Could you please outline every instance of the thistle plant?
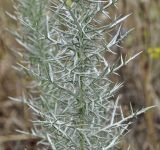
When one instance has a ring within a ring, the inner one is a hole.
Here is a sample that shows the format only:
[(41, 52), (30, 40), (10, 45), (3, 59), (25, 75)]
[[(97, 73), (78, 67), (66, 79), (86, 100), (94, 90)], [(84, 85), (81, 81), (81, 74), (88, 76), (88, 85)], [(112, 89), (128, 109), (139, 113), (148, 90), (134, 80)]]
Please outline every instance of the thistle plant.
[[(120, 68), (130, 62), (137, 54), (127, 60), (121, 56), (121, 52), (114, 51), (113, 47), (118, 46), (119, 42), (129, 33), (126, 31), (123, 35), (121, 31), (123, 21), (130, 15), (115, 18), (115, 14), (109, 15), (108, 10), (116, 8), (117, 0), (77, 0), (73, 1), (57, 0), (20, 0), (17, 8), (17, 18), (20, 23), (20, 32), (16, 33), (17, 41), (27, 50), (23, 54), (24, 62), (18, 65), (33, 78), (35, 82), (32, 88), (32, 93), (37, 92), (39, 96), (34, 96), (31, 94), (26, 98), (23, 99), (39, 117), (39, 119), (33, 120), (34, 126), (33, 134), (42, 138), (41, 144), (46, 145), (46, 149), (61, 150), (101, 150), (116, 149), (115, 147), (118, 142), (120, 137), (126, 132), (132, 118), (146, 110), (142, 110), (136, 113), (131, 112), (131, 116), (124, 117), (123, 112), (118, 103), (119, 99), (116, 93), (122, 85), (122, 83), (116, 83), (110, 79), (112, 75), (117, 75)], [(105, 58), (106, 53), (117, 57), (114, 61), (110, 61)], [(103, 23), (99, 16), (106, 17), (106, 24)]]

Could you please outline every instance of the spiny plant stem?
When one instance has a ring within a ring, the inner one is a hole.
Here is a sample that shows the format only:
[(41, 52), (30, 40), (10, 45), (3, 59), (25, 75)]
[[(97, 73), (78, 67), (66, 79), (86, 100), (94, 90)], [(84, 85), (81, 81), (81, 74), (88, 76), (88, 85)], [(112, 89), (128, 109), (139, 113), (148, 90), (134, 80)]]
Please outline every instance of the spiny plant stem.
[[(83, 129), (83, 125), (85, 124), (84, 118), (85, 112), (85, 106), (84, 102), (83, 89), (83, 79), (84, 78), (80, 77), (80, 85), (81, 83), (80, 88), (80, 94), (79, 109), (79, 114), (80, 122), (79, 120), (80, 126), (80, 128)], [(80, 150), (84, 150), (84, 139), (83, 141), (84, 138), (82, 133), (80, 133)]]
[[(19, 64), (29, 75), (33, 76), (36, 82), (30, 87), (34, 93), (41, 93), (35, 98), (29, 94), (29, 99), (24, 101), (32, 108), (32, 110), (41, 116), (42, 120), (34, 120), (35, 131), (33, 130), (34, 135), (39, 136), (43, 139), (42, 143), (50, 146), (54, 150), (105, 150), (114, 149), (119, 139), (127, 129), (130, 124), (126, 122), (136, 115), (132, 112), (128, 118), (124, 117), (123, 112), (118, 104), (119, 98), (116, 98), (116, 93), (121, 87), (123, 83), (114, 83), (111, 79), (112, 75), (117, 75), (117, 71), (135, 57), (135, 55), (127, 60), (122, 57), (120, 52), (115, 49), (123, 38), (129, 33), (122, 34), (122, 23), (129, 15), (119, 18), (115, 18), (115, 14), (108, 13), (110, 7), (114, 9), (116, 4), (117, 0), (77, 0), (72, 3), (66, 3), (66, 0), (19, 0), (19, 4), (17, 10), (17, 18), (21, 23), (21, 30), (22, 34), (16, 33), (18, 42), (26, 49), (26, 53), (24, 53), (25, 65)], [(99, 16), (105, 17), (105, 25)], [(114, 59), (116, 54), (116, 60), (104, 56), (108, 55)], [(41, 90), (36, 91), (37, 87)], [(45, 140), (48, 144), (44, 143)]]
[[(79, 108), (79, 113), (78, 111), (80, 120), (79, 122), (80, 124), (80, 128), (83, 129), (83, 125), (85, 124), (84, 116), (85, 118), (85, 102), (84, 93), (83, 84), (84, 80), (83, 82), (83, 78), (82, 76), (78, 77), (80, 78), (80, 86), (79, 84), (80, 88), (80, 93)], [(83, 40), (79, 42), (81, 43), (80, 46), (80, 52), (78, 57), (81, 62), (80, 72), (84, 72), (84, 68), (83, 55), (84, 52), (83, 47)], [(84, 150), (84, 137), (82, 133), (80, 133), (80, 139), (79, 137), (80, 141), (80, 150)], [(83, 34), (81, 32), (80, 38)], [(83, 39), (82, 37), (81, 39)]]

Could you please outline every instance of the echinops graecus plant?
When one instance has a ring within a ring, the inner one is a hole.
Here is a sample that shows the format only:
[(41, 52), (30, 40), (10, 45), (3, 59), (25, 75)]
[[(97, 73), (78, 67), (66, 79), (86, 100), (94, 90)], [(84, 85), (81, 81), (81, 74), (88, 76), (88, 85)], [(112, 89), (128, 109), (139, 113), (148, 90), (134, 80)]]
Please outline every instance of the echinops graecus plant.
[[(136, 116), (132, 111), (130, 116), (124, 118), (123, 112), (118, 103), (119, 99), (116, 95), (123, 83), (114, 83), (110, 77), (115, 74), (117, 75), (120, 68), (132, 60), (137, 54), (126, 60), (121, 56), (121, 52), (118, 52), (113, 49), (129, 32), (122, 33), (121, 31), (123, 22), (129, 15), (121, 17), (115, 17), (115, 14), (109, 15), (108, 10), (116, 7), (117, 0), (77, 0), (73, 1), (57, 0), (19, 0), (16, 7), (17, 13), (17, 19), (20, 23), (20, 34), (17, 33), (17, 41), (24, 47), (26, 51), (23, 55), (25, 62), (19, 65), (36, 81), (32, 92), (37, 92), (39, 96), (28, 96), (25, 101), (40, 118), (33, 121), (35, 128), (32, 134), (42, 137), (41, 143), (46, 145), (46, 149), (61, 150), (115, 150), (120, 137), (126, 132), (132, 118)], [(105, 53), (119, 56), (113, 63), (105, 58)], [(106, 18), (106, 25), (98, 16), (102, 16)], [(144, 109), (136, 113), (137, 116), (146, 110)]]

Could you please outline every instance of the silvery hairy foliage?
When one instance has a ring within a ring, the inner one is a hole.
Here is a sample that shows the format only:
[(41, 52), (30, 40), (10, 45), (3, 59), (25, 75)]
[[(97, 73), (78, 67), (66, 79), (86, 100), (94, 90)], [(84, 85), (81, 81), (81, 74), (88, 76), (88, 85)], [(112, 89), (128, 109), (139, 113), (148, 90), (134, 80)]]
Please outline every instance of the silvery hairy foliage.
[[(25, 49), (25, 53), (23, 53), (24, 63), (19, 64), (24, 71), (31, 75), (36, 83), (33, 83), (32, 92), (40, 96), (31, 96), (24, 98), (26, 102), (39, 117), (33, 121), (35, 128), (32, 134), (42, 138), (41, 144), (46, 145), (46, 149), (61, 150), (106, 150), (115, 149), (120, 137), (126, 132), (130, 123), (130, 119), (145, 111), (144, 109), (136, 113), (131, 112), (130, 116), (124, 118), (123, 112), (118, 103), (119, 99), (116, 95), (123, 83), (116, 83), (110, 79), (113, 74), (117, 75), (120, 68), (132, 60), (137, 54), (127, 60), (121, 56), (121, 52), (116, 52), (114, 47), (119, 46), (118, 44), (129, 32), (121, 33), (122, 23), (129, 15), (115, 18), (115, 14), (110, 15), (108, 10), (116, 7), (117, 0), (76, 0), (72, 2), (63, 0), (19, 0), (17, 8), (17, 19), (20, 23), (20, 32), (16, 34), (17, 40)], [(116, 55), (117, 60), (111, 61), (107, 60), (105, 54)], [(103, 16), (106, 20), (104, 24), (99, 16)]]

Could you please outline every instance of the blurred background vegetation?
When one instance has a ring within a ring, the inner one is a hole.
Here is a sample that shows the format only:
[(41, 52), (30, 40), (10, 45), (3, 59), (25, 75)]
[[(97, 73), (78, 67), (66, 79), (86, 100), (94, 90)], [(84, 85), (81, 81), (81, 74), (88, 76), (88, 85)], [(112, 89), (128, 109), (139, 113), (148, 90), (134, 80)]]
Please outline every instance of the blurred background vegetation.
[[(117, 17), (120, 14), (124, 15), (129, 13), (133, 13), (125, 22), (123, 26), (124, 31), (134, 27), (132, 32), (121, 45), (124, 49), (120, 49), (124, 55), (129, 52), (131, 55), (139, 51), (144, 51), (140, 56), (127, 66), (122, 69), (120, 73), (120, 80), (124, 82), (124, 86), (120, 91), (123, 110), (126, 115), (129, 113), (130, 105), (132, 105), (134, 110), (135, 111), (148, 106), (160, 104), (160, 0), (119, 0), (117, 13)], [(19, 97), (23, 92), (27, 90), (26, 86), (31, 79), (16, 72), (12, 66), (18, 61), (20, 61), (12, 51), (12, 49), (18, 49), (21, 47), (16, 42), (13, 36), (7, 32), (7, 28), (14, 30), (18, 30), (18, 23), (6, 16), (5, 12), (7, 11), (12, 14), (14, 13), (13, 4), (10, 0), (0, 0), (0, 150), (21, 150), (23, 149), (32, 150), (36, 149), (35, 146), (38, 139), (22, 135), (17, 133), (15, 129), (27, 131), (31, 129), (32, 125), (30, 121), (34, 114), (29, 113), (28, 108), (22, 104), (12, 101), (7, 97)], [(156, 108), (140, 116), (131, 127), (133, 129), (126, 136), (119, 146), (121, 150), (127, 150), (130, 144), (130, 150), (160, 150), (160, 109)]]

